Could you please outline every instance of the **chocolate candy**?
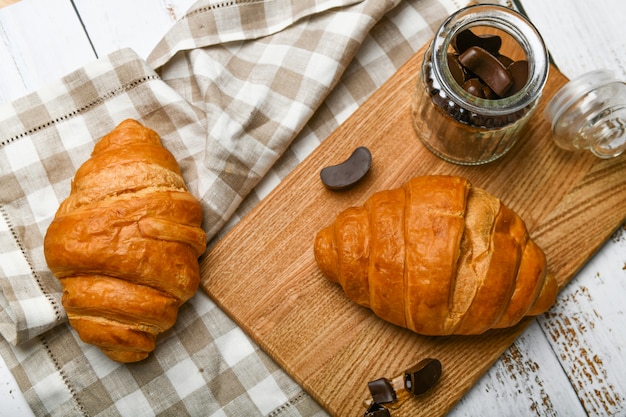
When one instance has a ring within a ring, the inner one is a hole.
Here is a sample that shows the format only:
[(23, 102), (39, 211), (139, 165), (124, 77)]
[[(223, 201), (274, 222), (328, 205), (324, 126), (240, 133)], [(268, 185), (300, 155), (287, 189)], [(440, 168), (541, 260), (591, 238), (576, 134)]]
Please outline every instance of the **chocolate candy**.
[(469, 93), (477, 97), (491, 100), (510, 96), (521, 90), (525, 85), (528, 79), (528, 61), (515, 61), (499, 52), (502, 42), (501, 38), (496, 35), (476, 35), (471, 30), (467, 29), (457, 33), (451, 44), (455, 52), (448, 52), (448, 67), (455, 81)]
[(391, 379), (383, 378), (368, 382), (368, 387), (372, 398), (364, 401), (364, 403), (367, 409), (364, 417), (388, 417), (389, 413), (388, 408), (395, 410), (402, 406), (403, 403), (414, 396), (418, 396), (425, 393), (435, 386), (441, 375), (442, 366), (439, 360), (431, 358), (427, 358), (400, 374)]
[(499, 96), (503, 96), (513, 84), (513, 79), (505, 66), (493, 55), (484, 49), (476, 46), (467, 49), (464, 53), (459, 56), (459, 62), (475, 74)]
[(467, 92), (473, 95), (481, 98), (485, 98), (485, 95), (482, 82), (477, 78), (471, 78), (463, 83), (462, 86)]
[(513, 84), (509, 90), (507, 94), (511, 95), (516, 93), (522, 89), (528, 80), (529, 73), (529, 69), (528, 62), (524, 60), (514, 62), (509, 65), (507, 69), (511, 75), (513, 80)]
[(391, 415), (388, 409), (377, 403), (372, 403), (368, 408), (365, 413), (365, 417), (391, 417)]
[(497, 53), (497, 58), (504, 66), (508, 68), (514, 61), (510, 58), (504, 55), (498, 54)]
[(387, 378), (381, 378), (376, 380), (368, 382), (368, 386), (371, 395), (374, 402), (380, 404), (394, 402), (397, 398), (396, 393), (391, 383)]
[(448, 53), (448, 66), (451, 73), (456, 82), (461, 85), (465, 82), (466, 76), (464, 68), (458, 60), (458, 56), (452, 53)]
[(321, 170), (320, 175), (321, 180), (326, 187), (332, 190), (341, 190), (346, 189), (354, 185), (362, 179), (367, 173), (371, 167), (372, 157), (370, 151), (365, 147), (358, 147), (347, 160), (337, 165), (327, 167)]
[(420, 395), (426, 392), (436, 385), (441, 375), (442, 366), (439, 360), (430, 358), (421, 361), (417, 364), (404, 372), (404, 381), (405, 389), (415, 395)]
[(452, 43), (454, 49), (460, 54), (461, 54), (471, 47), (476, 46), (480, 47), (495, 55), (496, 53), (497, 55), (502, 44), (502, 40), (499, 36), (490, 34), (476, 35), (470, 30), (465, 30), (458, 33), (455, 37)]

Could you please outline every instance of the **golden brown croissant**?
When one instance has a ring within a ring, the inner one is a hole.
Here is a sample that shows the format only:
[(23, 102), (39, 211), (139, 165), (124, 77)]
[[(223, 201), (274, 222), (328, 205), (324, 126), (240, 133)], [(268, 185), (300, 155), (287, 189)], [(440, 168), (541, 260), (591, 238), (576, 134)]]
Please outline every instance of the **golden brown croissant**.
[(62, 302), (71, 324), (84, 342), (98, 346), (111, 359), (120, 362), (134, 362), (145, 358), (155, 348), (156, 336), (174, 325), (180, 305), (193, 296), (199, 286), (199, 269), (198, 258), (206, 248), (206, 236), (201, 228), (202, 210), (198, 201), (187, 191), (177, 162), (171, 153), (164, 148), (157, 133), (132, 120), (125, 120), (97, 143), (90, 158), (76, 172), (69, 197), (61, 204), (44, 238), (44, 252), (48, 267), (63, 285)]
[(557, 283), (547, 270), (545, 254), (528, 235), (525, 224), (520, 217), (484, 190), (472, 187), (466, 179), (453, 176), (424, 176), (411, 179), (403, 187), (374, 194), (360, 207), (352, 207), (339, 214), (334, 223), (319, 232), (314, 243), (315, 258), (322, 272), (331, 280), (340, 284), (349, 298), (360, 305), (368, 307), (385, 320), (423, 335), (480, 334), (489, 329), (509, 327), (517, 323), (525, 316), (537, 315), (547, 310), (556, 299)]

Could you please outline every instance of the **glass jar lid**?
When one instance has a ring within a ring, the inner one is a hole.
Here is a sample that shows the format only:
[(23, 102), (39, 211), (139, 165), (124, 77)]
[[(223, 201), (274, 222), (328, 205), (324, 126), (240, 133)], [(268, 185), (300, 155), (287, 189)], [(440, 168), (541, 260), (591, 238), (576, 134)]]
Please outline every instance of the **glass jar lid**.
[(608, 158), (617, 156), (626, 151), (626, 83), (616, 79), (611, 71), (605, 70), (596, 70), (584, 74), (570, 81), (553, 96), (546, 107), (544, 115), (551, 125), (554, 141), (560, 147), (567, 150), (580, 150), (587, 149), (600, 158)]

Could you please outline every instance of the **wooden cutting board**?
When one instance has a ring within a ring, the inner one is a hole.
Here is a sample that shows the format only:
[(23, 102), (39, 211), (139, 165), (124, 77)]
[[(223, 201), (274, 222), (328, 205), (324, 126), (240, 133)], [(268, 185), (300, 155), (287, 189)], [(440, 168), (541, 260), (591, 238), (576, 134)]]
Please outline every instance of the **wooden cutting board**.
[[(423, 397), (410, 399), (393, 412), (394, 416), (437, 416), (445, 414), (472, 386), (526, 328), (529, 321), (507, 330), (491, 331), (476, 337), (423, 337), (386, 323), (369, 311), (348, 301), (339, 286), (327, 281), (316, 267), (312, 249), (315, 234), (345, 208), (362, 203), (374, 192), (399, 186), (412, 176), (428, 174), (453, 174), (465, 176), (476, 186), (486, 189), (523, 217), (535, 241), (546, 251), (549, 266), (563, 287), (626, 218), (626, 156), (602, 161), (587, 153), (571, 153), (560, 150), (552, 142), (548, 125), (541, 116), (546, 102), (568, 80), (553, 67), (542, 100), (524, 136), (506, 156), (488, 165), (473, 167), (456, 166), (440, 160), (424, 148), (412, 128), (410, 102), (424, 50), (414, 56), (267, 197), (208, 253), (201, 266), (202, 287), (244, 330), (330, 413), (336, 416), (359, 416), (364, 414), (363, 400), (369, 398), (367, 382), (383, 377), (394, 377), (423, 358), (434, 357), (442, 361), (443, 375), (436, 388)], [(347, 193), (326, 190), (318, 178), (321, 168), (344, 161), (357, 146), (368, 146), (373, 156), (373, 166), (367, 178)]]

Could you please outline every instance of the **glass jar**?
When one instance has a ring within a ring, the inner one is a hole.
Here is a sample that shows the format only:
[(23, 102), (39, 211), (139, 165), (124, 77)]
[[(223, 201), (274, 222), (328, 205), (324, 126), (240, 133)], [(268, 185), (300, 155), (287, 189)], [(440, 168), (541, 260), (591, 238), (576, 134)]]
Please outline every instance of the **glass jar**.
[(601, 158), (611, 158), (619, 155), (626, 150), (626, 83), (616, 79), (611, 71), (605, 70), (597, 70), (582, 75), (570, 81), (555, 94), (548, 104), (544, 112), (546, 118), (551, 124), (554, 142), (561, 148), (572, 151), (588, 149), (595, 155)]
[[(429, 150), (446, 161), (466, 165), (476, 165), (490, 162), (504, 155), (515, 143), (535, 108), (547, 79), (549, 63), (547, 50), (539, 33), (531, 23), (515, 11), (498, 5), (475, 5), (461, 9), (444, 21), (425, 53), (412, 103), (413, 123), (417, 136)], [(528, 75), (521, 89), (509, 96), (494, 98), (481, 98), (466, 91), (455, 79), (448, 62), (448, 54), (452, 49), (452, 44), (458, 34), (468, 29), (479, 34), (495, 34), (502, 38), (502, 53), (507, 45), (509, 58), (528, 61)]]

